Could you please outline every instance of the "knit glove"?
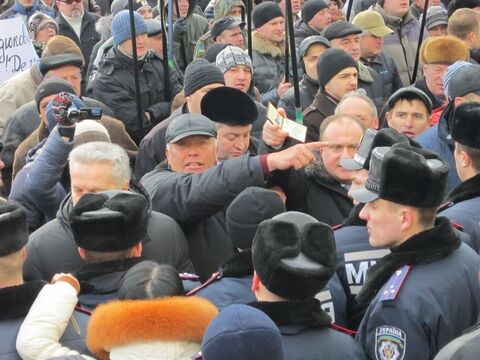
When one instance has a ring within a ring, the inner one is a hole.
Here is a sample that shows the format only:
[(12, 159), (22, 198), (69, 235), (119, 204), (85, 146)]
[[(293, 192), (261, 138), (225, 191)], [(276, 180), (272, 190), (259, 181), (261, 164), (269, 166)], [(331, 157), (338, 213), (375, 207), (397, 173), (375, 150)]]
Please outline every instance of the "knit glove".
[(73, 99), (68, 93), (63, 92), (56, 95), (52, 101), (52, 110), (53, 116), (57, 126), (59, 133), (62, 137), (66, 137), (70, 139), (73, 139), (75, 128), (75, 122), (68, 119), (68, 110), (72, 105)]
[(187, 31), (187, 26), (186, 19), (182, 17), (176, 20), (174, 24), (173, 34), (178, 38), (180, 38), (184, 36)]

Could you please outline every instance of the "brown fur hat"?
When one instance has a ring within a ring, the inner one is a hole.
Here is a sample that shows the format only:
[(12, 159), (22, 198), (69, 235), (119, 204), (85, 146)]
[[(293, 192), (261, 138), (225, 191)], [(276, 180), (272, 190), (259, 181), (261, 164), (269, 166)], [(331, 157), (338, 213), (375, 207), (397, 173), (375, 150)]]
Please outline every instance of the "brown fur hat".
[(461, 60), (468, 61), (469, 57), (469, 50), (465, 44), (460, 40), (453, 36), (445, 35), (447, 36), (440, 36), (428, 38), (423, 41), (420, 52), (420, 62), (423, 64), (439, 64), (450, 65), (457, 61)]
[(195, 297), (186, 297), (180, 296), (149, 300), (126, 300), (112, 301), (101, 305), (94, 311), (88, 324), (86, 344), (89, 350), (101, 359), (109, 359), (108, 349), (137, 342), (166, 341), (190, 341), (200, 343), (208, 326), (218, 313), (217, 308), (206, 299)]

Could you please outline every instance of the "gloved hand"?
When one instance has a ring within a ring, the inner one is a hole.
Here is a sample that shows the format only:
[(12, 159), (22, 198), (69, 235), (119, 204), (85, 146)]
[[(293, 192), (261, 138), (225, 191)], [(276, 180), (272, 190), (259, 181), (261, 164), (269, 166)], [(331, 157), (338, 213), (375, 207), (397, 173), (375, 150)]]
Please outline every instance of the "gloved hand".
[(186, 19), (182, 17), (180, 17), (175, 21), (174, 26), (173, 32), (174, 36), (178, 37), (179, 38), (183, 37), (186, 32), (187, 32), (187, 28)]
[(68, 117), (68, 109), (72, 106), (73, 102), (72, 96), (67, 93), (63, 92), (56, 95), (52, 100), (52, 114), (57, 126), (59, 132), (62, 137), (66, 137), (72, 139), (74, 134), (75, 128), (75, 122), (70, 120)]

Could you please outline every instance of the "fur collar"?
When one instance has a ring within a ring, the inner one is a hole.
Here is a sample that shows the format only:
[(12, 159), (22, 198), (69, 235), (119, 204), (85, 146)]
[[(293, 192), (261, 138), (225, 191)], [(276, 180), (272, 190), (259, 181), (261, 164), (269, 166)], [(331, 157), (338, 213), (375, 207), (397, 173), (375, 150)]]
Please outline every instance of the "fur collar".
[(290, 330), (298, 332), (307, 328), (319, 328), (328, 327), (331, 323), (331, 318), (321, 307), (319, 300), (315, 299), (279, 302), (271, 302), (263, 301), (250, 303), (249, 305), (262, 311), (269, 316), (278, 327), (289, 327)]
[(263, 38), (255, 31), (252, 34), (252, 49), (262, 54), (269, 55), (275, 58), (280, 58), (284, 56), (283, 42), (278, 43), (267, 40)]
[(200, 343), (206, 329), (218, 312), (215, 306), (205, 299), (197, 297), (168, 297), (160, 299), (113, 301), (99, 306), (93, 313), (89, 322), (86, 341), (87, 347), (101, 359), (108, 359), (109, 355), (107, 351), (112, 348), (136, 342), (167, 341), (191, 341)]
[(253, 269), (252, 250), (248, 249), (241, 252), (235, 254), (231, 257), (223, 264), (221, 266), (220, 270), (223, 277), (239, 278), (253, 275)]
[(461, 242), (459, 236), (452, 227), (450, 222), (447, 218), (438, 217), (434, 227), (413, 236), (399, 246), (391, 248), (391, 252), (382, 258), (373, 266), (368, 269), (366, 282), (357, 296), (356, 301), (362, 305), (367, 305), (374, 297), (395, 271), (406, 265), (410, 265), (425, 264), (437, 261), (449, 255), (460, 246)]
[(306, 166), (304, 171), (307, 178), (309, 178), (315, 182), (321, 182), (322, 184), (333, 185), (339, 185), (338, 181), (335, 179), (327, 172), (321, 159), (321, 156), (318, 150), (314, 150), (315, 159), (316, 159), (313, 163)]
[(447, 196), (446, 201), (453, 204), (457, 203), (474, 198), (479, 197), (480, 195), (480, 174), (478, 174), (473, 177), (466, 180), (459, 185)]
[(359, 216), (359, 214), (365, 205), (364, 203), (359, 203), (353, 207), (348, 216), (348, 217), (343, 220), (342, 225), (343, 227), (350, 226), (366, 226), (366, 221), (361, 219)]
[(20, 285), (0, 289), (0, 321), (23, 317), (27, 315), (38, 294), (46, 283), (45, 281), (37, 280)]

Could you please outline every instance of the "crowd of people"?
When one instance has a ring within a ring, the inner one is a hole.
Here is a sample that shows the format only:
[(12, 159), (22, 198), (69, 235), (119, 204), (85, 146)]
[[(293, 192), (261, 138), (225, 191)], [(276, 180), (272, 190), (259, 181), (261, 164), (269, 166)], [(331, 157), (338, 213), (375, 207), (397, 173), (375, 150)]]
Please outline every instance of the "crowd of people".
[(0, 4), (0, 19), (20, 18), (24, 22), (39, 61), (0, 84), (0, 359), (101, 359), (310, 360), (335, 359), (417, 360), (480, 359), (480, 0), (277, 0), (273, 1), (227, 0), (140, 0), (3, 0)]

